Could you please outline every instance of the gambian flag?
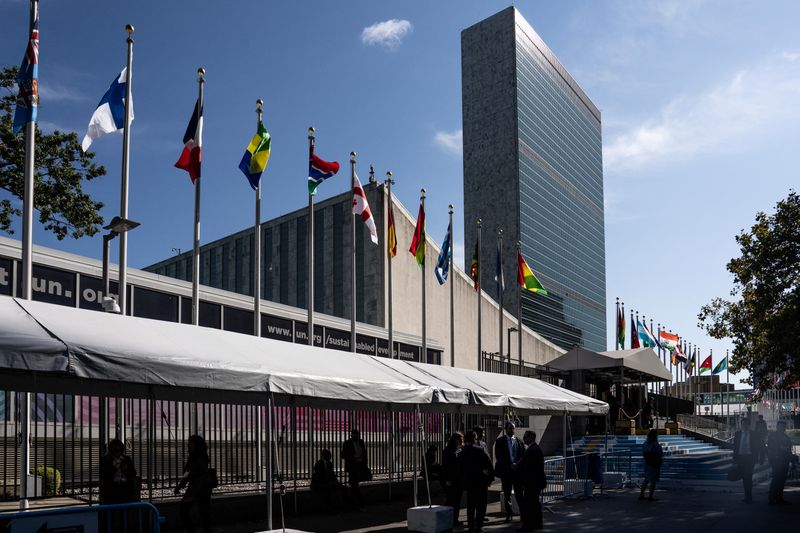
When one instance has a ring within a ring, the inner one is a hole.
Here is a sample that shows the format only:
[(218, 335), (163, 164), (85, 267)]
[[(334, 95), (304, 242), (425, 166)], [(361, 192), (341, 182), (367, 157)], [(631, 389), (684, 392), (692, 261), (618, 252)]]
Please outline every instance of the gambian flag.
[(544, 288), (530, 268), (520, 253), (518, 253), (518, 282), (520, 286), (532, 292), (544, 295), (548, 295), (548, 291)]
[(470, 267), (470, 277), (474, 283), (474, 289), (477, 291), (479, 288), (479, 278), (480, 274), (479, 269), (479, 248), (477, 240), (476, 242), (474, 253), (471, 260)]
[(421, 202), (416, 225), (409, 251), (415, 257), (418, 264), (422, 267), (425, 261), (425, 242), (426, 238), (425, 233), (425, 214), (423, 206)]
[(712, 372), (712, 375), (716, 375), (726, 370), (728, 365), (728, 358), (727, 356), (719, 362), (714, 368)]
[(313, 146), (310, 153), (309, 166), (309, 170), (308, 185), (309, 195), (315, 195), (316, 189), (320, 183), (336, 174), (339, 170), (339, 162), (328, 162), (321, 159), (313, 153)]
[(393, 208), (390, 201), (388, 212), (387, 244), (387, 250), (390, 257), (395, 257), (397, 254), (397, 245), (396, 232), (393, 214)]
[(183, 141), (185, 146), (175, 166), (188, 172), (193, 184), (201, 175), (201, 153), (202, 139), (203, 117), (203, 108), (202, 103), (198, 97), (195, 105), (194, 110), (184, 136)]
[(375, 222), (368, 204), (366, 196), (359, 179), (357, 175), (353, 173), (353, 206), (352, 211), (354, 215), (359, 215), (369, 231), (372, 242), (377, 245), (378, 243), (378, 237)]
[(704, 372), (711, 371), (712, 369), (712, 357), (710, 354), (702, 363), (700, 366), (699, 370), (699, 374), (703, 374)]
[(259, 121), (257, 131), (247, 147), (239, 166), (240, 169), (247, 178), (251, 186), (255, 190), (258, 188), (262, 174), (266, 167), (271, 153), (271, 137), (262, 122)]

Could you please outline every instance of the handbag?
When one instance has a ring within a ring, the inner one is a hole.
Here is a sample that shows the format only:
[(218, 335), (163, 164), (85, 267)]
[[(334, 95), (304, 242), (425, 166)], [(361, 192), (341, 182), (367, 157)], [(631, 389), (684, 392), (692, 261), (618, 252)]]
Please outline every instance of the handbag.
[(213, 489), (218, 487), (219, 485), (217, 474), (215, 468), (209, 468), (207, 474), (207, 481), (209, 488)]
[(741, 480), (742, 476), (741, 471), (738, 465), (734, 465), (727, 471), (727, 479), (732, 482)]

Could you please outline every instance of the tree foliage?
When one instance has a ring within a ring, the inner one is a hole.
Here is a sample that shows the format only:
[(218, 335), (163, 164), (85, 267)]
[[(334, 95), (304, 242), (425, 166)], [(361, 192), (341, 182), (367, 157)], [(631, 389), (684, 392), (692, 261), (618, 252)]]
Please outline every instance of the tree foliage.
[[(97, 233), (103, 221), (99, 212), (103, 204), (95, 201), (83, 191), (83, 183), (105, 175), (104, 167), (93, 163), (94, 154), (82, 152), (76, 133), (55, 131), (49, 134), (42, 134), (37, 125), (36, 130), (34, 206), (38, 213), (39, 220), (45, 229), (54, 233), (59, 240), (69, 236), (76, 238)], [(14, 88), (17, 68), (1, 68), (0, 73), (0, 163), (0, 188), (22, 200), (24, 193), (24, 179), (25, 139), (23, 134), (14, 135), (12, 129), (15, 100)], [(0, 231), (12, 234), (11, 225), (14, 217), (22, 216), (21, 204), (4, 197), (0, 202)]]
[(762, 389), (774, 387), (783, 388), (791, 386), (800, 380), (800, 195), (791, 190), (788, 197), (778, 202), (774, 214), (758, 213), (755, 223), (749, 231), (742, 231), (736, 238), (742, 254), (730, 260), (726, 268), (734, 275), (734, 286), (731, 292), (732, 299), (716, 298), (702, 308), (698, 316), (701, 326), (714, 338), (731, 338), (735, 344), (730, 363), (732, 371), (750, 370), (753, 384)]

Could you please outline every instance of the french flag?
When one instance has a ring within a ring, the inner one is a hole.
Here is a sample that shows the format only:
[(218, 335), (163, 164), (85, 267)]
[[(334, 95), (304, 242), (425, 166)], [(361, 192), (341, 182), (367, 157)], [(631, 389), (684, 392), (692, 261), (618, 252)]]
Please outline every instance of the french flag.
[(179, 159), (175, 164), (175, 167), (186, 170), (189, 174), (193, 184), (201, 175), (201, 153), (202, 139), (203, 117), (203, 107), (200, 99), (198, 99), (183, 139), (185, 145)]

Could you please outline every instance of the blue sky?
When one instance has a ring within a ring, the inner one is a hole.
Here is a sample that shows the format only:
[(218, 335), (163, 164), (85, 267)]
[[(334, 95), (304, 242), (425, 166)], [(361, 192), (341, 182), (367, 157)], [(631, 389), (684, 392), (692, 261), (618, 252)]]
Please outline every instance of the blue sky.
[[(202, 243), (252, 225), (252, 192), (236, 166), (255, 126), (254, 100), (265, 99), (265, 123), (273, 136), (273, 153), (265, 178), (263, 220), (306, 205), (306, 127), (316, 126), (318, 155), (345, 163), (351, 149), (359, 153), (359, 173), (365, 180), (370, 162), (380, 174), (393, 170), (398, 198), (414, 211), (420, 187), (428, 188), (428, 233), (439, 239), (447, 227), (447, 203), (462, 204), (460, 30), (509, 5), (492, 1), (318, 1), (266, 2), (41, 0), (40, 127), (76, 131), (82, 136), (96, 103), (125, 64), (125, 23), (136, 26), (133, 76), (136, 119), (132, 131), (130, 217), (143, 223), (129, 238), (130, 266), (141, 267), (192, 246), (193, 191), (186, 173), (173, 168), (196, 95), (195, 69), (207, 68), (203, 180)], [(724, 265), (737, 251), (733, 236), (800, 183), (795, 166), (800, 88), (800, 3), (789, 1), (586, 1), (522, 1), (515, 4), (603, 112), (608, 313), (612, 325), (615, 296), (715, 355), (715, 364), (730, 344), (705, 337), (696, 326), (698, 308), (712, 298), (728, 294), (732, 279)], [(27, 31), (27, 1), (0, 0), (0, 65), (19, 64)], [(107, 205), (102, 214), (109, 220), (118, 210), (121, 136), (106, 136), (92, 146), (109, 173), (88, 190)], [(101, 238), (58, 241), (37, 230), (35, 243), (100, 258)], [(322, 199), (347, 189), (346, 172), (319, 187)], [(462, 257), (462, 215), (456, 210), (456, 244)]]

